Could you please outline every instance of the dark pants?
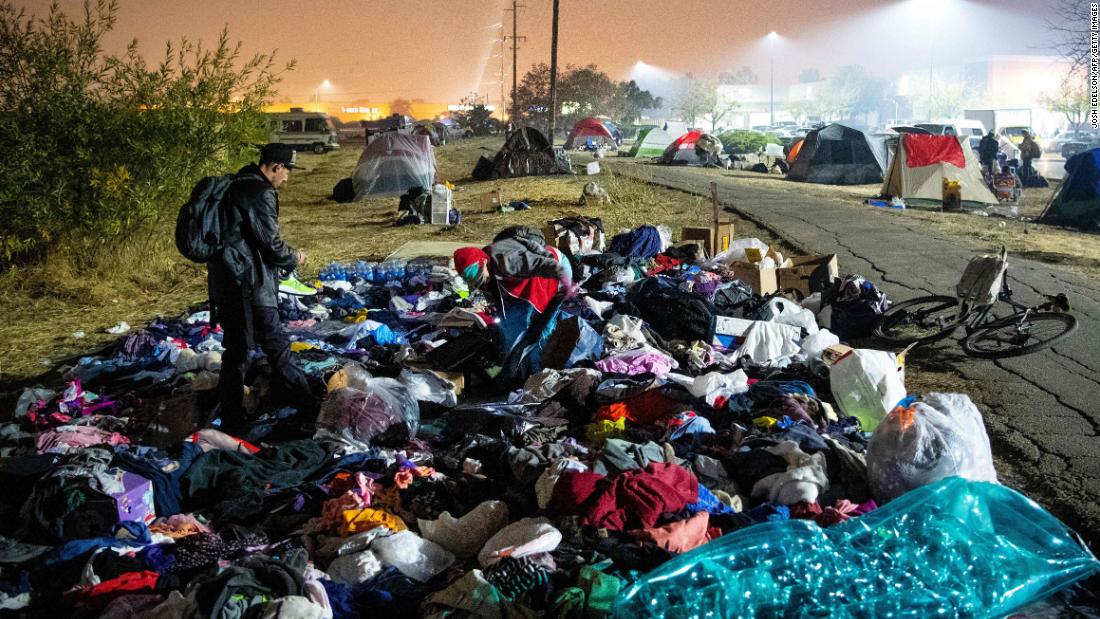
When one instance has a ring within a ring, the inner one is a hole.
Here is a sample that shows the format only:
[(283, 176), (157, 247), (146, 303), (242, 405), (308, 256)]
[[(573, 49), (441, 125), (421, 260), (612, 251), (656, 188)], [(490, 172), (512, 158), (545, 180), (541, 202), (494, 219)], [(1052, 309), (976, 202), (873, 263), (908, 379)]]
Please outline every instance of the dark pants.
[[(306, 376), (292, 363), (289, 340), (283, 329), (277, 308), (252, 306), (252, 328), (254, 341), (263, 351), (271, 368), (274, 380), (273, 391), (283, 401), (302, 411), (312, 411), (315, 406)], [(219, 389), (223, 426), (240, 426), (245, 422), (243, 400), (243, 381), (249, 365), (249, 340), (247, 332), (247, 323), (243, 303), (220, 303), (218, 307), (220, 323), (223, 329), (223, 343), (224, 351), (219, 380)]]

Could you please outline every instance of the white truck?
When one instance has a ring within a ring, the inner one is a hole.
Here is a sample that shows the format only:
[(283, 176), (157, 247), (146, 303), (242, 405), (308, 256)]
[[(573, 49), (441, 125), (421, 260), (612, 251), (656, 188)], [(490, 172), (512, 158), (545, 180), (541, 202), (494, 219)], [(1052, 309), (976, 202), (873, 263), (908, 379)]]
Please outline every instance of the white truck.
[(998, 134), (1008, 138), (1017, 145), (1022, 139), (1022, 132), (1026, 130), (1035, 135), (1031, 130), (1032, 120), (1032, 109), (1014, 108), (1015, 109), (998, 109), (968, 110), (964, 111), (964, 118), (981, 121), (986, 128), (991, 128)]
[(288, 112), (268, 114), (270, 141), (290, 144), (297, 150), (311, 150), (319, 155), (340, 147), (337, 130), (328, 115), (320, 112), (307, 112), (300, 108), (293, 108)]

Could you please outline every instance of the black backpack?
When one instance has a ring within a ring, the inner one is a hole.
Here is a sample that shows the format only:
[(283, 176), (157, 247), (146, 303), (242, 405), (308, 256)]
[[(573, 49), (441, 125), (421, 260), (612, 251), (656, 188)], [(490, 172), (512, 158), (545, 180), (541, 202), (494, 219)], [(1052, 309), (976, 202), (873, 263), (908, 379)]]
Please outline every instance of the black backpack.
[(180, 208), (176, 223), (175, 240), (177, 248), (183, 256), (194, 262), (201, 263), (211, 262), (220, 256), (225, 246), (224, 229), (221, 207), (225, 194), (234, 179), (233, 175), (205, 177), (196, 184), (187, 203)]

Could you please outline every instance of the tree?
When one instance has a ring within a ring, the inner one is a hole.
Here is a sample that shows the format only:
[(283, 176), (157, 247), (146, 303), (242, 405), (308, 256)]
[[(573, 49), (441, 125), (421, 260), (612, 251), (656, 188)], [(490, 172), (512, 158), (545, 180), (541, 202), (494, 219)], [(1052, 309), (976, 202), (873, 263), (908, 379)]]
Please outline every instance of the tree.
[(1091, 106), (1087, 76), (1083, 70), (1071, 70), (1062, 81), (1057, 91), (1050, 95), (1044, 95), (1041, 101), (1052, 111), (1062, 113), (1066, 116), (1072, 130), (1080, 130), (1084, 128), (1090, 112)]
[(884, 98), (883, 94), (886, 90), (886, 80), (870, 75), (861, 65), (849, 65), (842, 68), (819, 92), (822, 115), (830, 120), (855, 118), (876, 113)]
[(615, 97), (616, 101), (615, 107), (619, 113), (615, 116), (625, 123), (633, 123), (637, 121), (645, 110), (662, 108), (663, 102), (661, 97), (655, 97), (648, 91), (640, 89), (634, 80), (629, 81), (620, 83)]
[(694, 126), (696, 121), (714, 108), (717, 102), (717, 94), (715, 88), (709, 88), (707, 84), (694, 78), (689, 78), (685, 86), (676, 101), (675, 110), (680, 113), (682, 120), (686, 122), (689, 127)]
[[(543, 130), (547, 129), (547, 123), (548, 119), (546, 115), (549, 105), (549, 89), (550, 73), (549, 66), (545, 63), (540, 63), (532, 66), (522, 78), (516, 90), (516, 95), (511, 107), (513, 111), (514, 121), (519, 125), (529, 125)], [(561, 79), (559, 75), (559, 94), (561, 91)]]
[(474, 92), (461, 100), (463, 110), (455, 112), (451, 115), (452, 120), (469, 129), (476, 135), (488, 135), (493, 127), (492, 113)]
[(821, 107), (817, 102), (809, 100), (797, 100), (787, 103), (785, 110), (792, 116), (796, 122), (801, 124), (805, 120), (809, 120), (811, 117), (820, 116), (821, 112)]
[(813, 67), (809, 67), (802, 70), (799, 75), (798, 79), (799, 83), (807, 83), (816, 82), (821, 80), (819, 69)]
[(0, 268), (59, 250), (79, 267), (92, 266), (98, 257), (118, 250), (122, 241), (152, 244), (168, 241), (163, 223), (187, 197), (198, 177), (222, 173), (255, 158), (254, 144), (268, 139), (262, 108), (271, 98), (280, 75), (271, 55), (242, 56), (240, 44), (233, 44), (225, 30), (212, 47), (186, 40), (167, 45), (162, 59), (151, 66), (133, 41), (119, 57), (104, 54), (101, 42), (117, 23), (118, 5), (113, 0), (88, 0), (78, 18), (70, 18), (54, 3), (43, 16), (29, 16), (6, 0), (0, 0), (0, 139), (6, 151), (0, 173)]
[(398, 98), (392, 101), (389, 104), (391, 114), (406, 115), (411, 115), (412, 109), (412, 102), (406, 99)]
[(1050, 47), (1058, 53), (1072, 62), (1072, 71), (1087, 69), (1090, 61), (1091, 37), (1089, 2), (1082, 0), (1053, 0), (1048, 8), (1046, 22), (1050, 38)]
[(705, 81), (690, 79), (679, 97), (676, 108), (681, 114), (683, 120), (690, 126), (694, 126), (697, 120), (702, 121), (705, 117), (710, 119), (712, 133), (716, 130), (719, 122), (740, 105), (735, 100), (722, 96), (717, 84)]
[(974, 92), (966, 81), (960, 79), (946, 78), (939, 78), (933, 81), (931, 93), (922, 98), (928, 119), (951, 118), (958, 118), (974, 99)]
[(721, 72), (718, 77), (718, 83), (724, 85), (750, 85), (758, 83), (758, 77), (749, 66), (745, 65), (734, 71)]
[[(639, 88), (634, 81), (616, 82), (594, 64), (581, 67), (569, 64), (560, 73), (558, 79), (558, 117), (560, 126), (569, 127), (582, 118), (595, 115), (605, 115), (617, 120), (631, 122), (637, 119), (644, 110), (658, 108), (664, 104), (661, 98)], [(517, 121), (543, 129), (547, 128), (549, 97), (549, 67), (544, 63), (534, 65), (523, 77), (517, 89), (516, 97)]]

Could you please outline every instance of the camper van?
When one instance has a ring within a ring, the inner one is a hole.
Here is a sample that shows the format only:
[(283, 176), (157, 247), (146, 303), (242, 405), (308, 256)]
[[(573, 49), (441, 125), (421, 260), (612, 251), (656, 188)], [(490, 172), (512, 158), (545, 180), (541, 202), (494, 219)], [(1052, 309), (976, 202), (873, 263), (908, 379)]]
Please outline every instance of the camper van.
[(320, 154), (339, 148), (338, 134), (334, 124), (327, 114), (316, 112), (306, 112), (301, 108), (291, 108), (290, 112), (269, 114), (269, 141), (289, 144), (298, 150), (311, 150), (315, 153)]

